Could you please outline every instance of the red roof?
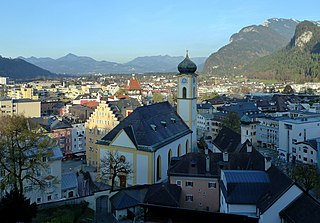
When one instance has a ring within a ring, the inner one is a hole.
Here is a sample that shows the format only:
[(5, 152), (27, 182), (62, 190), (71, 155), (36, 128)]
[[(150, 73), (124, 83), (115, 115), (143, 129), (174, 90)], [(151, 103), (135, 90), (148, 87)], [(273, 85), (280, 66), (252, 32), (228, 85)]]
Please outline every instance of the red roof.
[(129, 81), (127, 86), (127, 90), (141, 90), (141, 86), (139, 82), (135, 77), (131, 77)]
[(117, 97), (119, 99), (125, 99), (130, 97), (127, 95), (120, 94), (116, 94), (111, 96), (110, 96), (107, 98), (114, 99), (114, 97)]
[(82, 104), (85, 106), (91, 108), (95, 108), (100, 104), (98, 102), (94, 101), (90, 101)]

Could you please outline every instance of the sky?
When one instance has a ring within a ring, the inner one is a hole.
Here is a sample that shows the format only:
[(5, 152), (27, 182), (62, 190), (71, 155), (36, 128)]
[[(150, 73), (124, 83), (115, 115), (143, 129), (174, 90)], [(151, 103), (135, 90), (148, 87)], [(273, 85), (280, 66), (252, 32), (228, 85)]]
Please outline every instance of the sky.
[(293, 18), (299, 20), (320, 20), (319, 10), (320, 6), (320, 0), (241, 0), (137, 0), (0, 0), (0, 56), (14, 58), (20, 56), (50, 57), (55, 59), (71, 53), (81, 56), (88, 56), (98, 60), (104, 60), (123, 63), (140, 56), (154, 56), (159, 55), (182, 56), (188, 48), (190, 57), (206, 57), (228, 43), (230, 36), (246, 26), (263, 23), (267, 18)]

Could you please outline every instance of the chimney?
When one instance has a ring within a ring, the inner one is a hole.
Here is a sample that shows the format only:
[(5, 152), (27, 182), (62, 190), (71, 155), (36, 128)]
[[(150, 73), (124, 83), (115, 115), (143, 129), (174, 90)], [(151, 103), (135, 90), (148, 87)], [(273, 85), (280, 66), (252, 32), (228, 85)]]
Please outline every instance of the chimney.
[(265, 167), (265, 171), (267, 171), (271, 166), (271, 157), (265, 157), (264, 159)]
[(251, 142), (247, 142), (246, 146), (247, 148), (247, 153), (251, 153), (252, 151), (252, 143)]
[(210, 172), (210, 158), (208, 154), (206, 154), (206, 171), (207, 173)]
[(228, 162), (228, 152), (223, 152), (223, 160), (224, 162)]

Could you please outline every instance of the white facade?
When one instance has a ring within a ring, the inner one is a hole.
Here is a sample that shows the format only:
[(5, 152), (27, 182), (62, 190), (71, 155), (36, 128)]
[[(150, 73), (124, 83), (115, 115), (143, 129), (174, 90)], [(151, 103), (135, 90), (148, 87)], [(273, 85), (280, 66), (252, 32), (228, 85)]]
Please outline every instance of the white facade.
[(292, 149), (297, 142), (302, 142), (311, 139), (318, 138), (320, 135), (320, 118), (302, 117), (301, 118), (289, 119), (279, 121), (279, 146), (278, 150), (281, 157), (286, 159), (289, 161), (293, 159)]
[(302, 142), (303, 143), (298, 143), (292, 147), (292, 158), (306, 164), (317, 164), (317, 149), (312, 147), (308, 143)]
[(276, 223), (281, 223), (281, 221), (279, 213), (285, 208), (293, 201), (299, 196), (302, 194), (302, 191), (295, 185), (292, 186), (283, 194), (276, 202), (272, 204), (272, 206), (267, 209), (263, 214), (260, 214), (260, 216), (259, 223), (271, 223), (269, 222)]
[[(150, 183), (149, 176), (150, 178), (150, 171), (149, 167), (153, 165), (153, 170), (151, 182), (156, 183), (161, 182), (167, 179), (167, 172), (170, 161), (172, 157), (181, 156), (185, 154), (190, 151), (191, 147), (191, 133), (174, 141), (158, 149), (156, 152), (152, 153), (151, 160), (147, 154), (139, 154), (134, 151), (135, 150), (134, 146), (131, 141), (123, 132), (111, 144), (112, 146), (116, 146), (128, 148), (128, 151), (120, 150), (118, 152), (121, 157), (122, 154), (131, 165), (134, 172), (134, 177), (129, 175), (128, 180), (128, 185), (145, 184)], [(100, 159), (103, 159), (107, 154), (109, 150), (104, 148), (100, 149)], [(161, 161), (158, 166), (158, 159)], [(156, 174), (160, 172), (160, 176)]]
[(196, 102), (197, 98), (196, 93), (197, 85), (197, 81), (196, 74), (179, 74), (178, 77), (177, 108), (177, 112), (179, 115), (189, 127), (192, 131), (192, 151), (197, 151), (197, 106)]
[(209, 136), (212, 138), (210, 139), (215, 139), (216, 137), (219, 133), (222, 127), (222, 122), (215, 120), (213, 114), (201, 113), (197, 115), (197, 131), (198, 139), (199, 139), (203, 136)]
[[(167, 171), (169, 166), (169, 162), (172, 157), (179, 157), (186, 154), (186, 153), (190, 152), (191, 146), (191, 134), (189, 134), (185, 136), (178, 139), (171, 143), (166, 145), (159, 149), (154, 153), (154, 166), (155, 164), (154, 173), (154, 182), (157, 183), (163, 181), (167, 179)], [(157, 161), (158, 157), (161, 157), (161, 178), (157, 180), (157, 172), (158, 168), (157, 165)], [(171, 153), (171, 158), (170, 156)]]
[(0, 77), (0, 85), (7, 85), (9, 81), (9, 78), (7, 77)]
[(260, 124), (256, 126), (257, 142), (258, 146), (260, 146), (266, 148), (277, 149), (279, 146), (279, 120), (282, 118), (277, 117), (274, 117), (270, 118), (259, 118), (259, 120)]
[(40, 189), (40, 187), (38, 186), (33, 185), (32, 183), (28, 184), (24, 187), (26, 197), (29, 198), (31, 203), (35, 202), (38, 204), (50, 202), (55, 201), (57, 201), (61, 199), (61, 159), (56, 159), (54, 160), (47, 160), (46, 162), (47, 166), (48, 167), (37, 170), (37, 178), (40, 179), (44, 179), (45, 184), (46, 183), (45, 187)]
[(72, 153), (86, 152), (86, 134), (85, 123), (80, 123), (76, 124), (72, 124)]

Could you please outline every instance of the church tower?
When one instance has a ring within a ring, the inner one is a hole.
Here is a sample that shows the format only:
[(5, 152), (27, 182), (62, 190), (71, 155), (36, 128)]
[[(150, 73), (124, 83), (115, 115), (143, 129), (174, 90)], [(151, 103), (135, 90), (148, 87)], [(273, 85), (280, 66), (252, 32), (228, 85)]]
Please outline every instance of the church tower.
[(197, 67), (195, 63), (191, 61), (188, 55), (188, 50), (185, 58), (178, 66), (179, 75), (177, 75), (178, 79), (177, 100), (177, 112), (184, 121), (189, 127), (192, 131), (191, 147), (193, 152), (198, 151), (197, 146), (197, 127), (196, 123), (197, 117), (196, 103), (197, 97), (196, 90), (197, 92), (197, 75), (196, 73)]

